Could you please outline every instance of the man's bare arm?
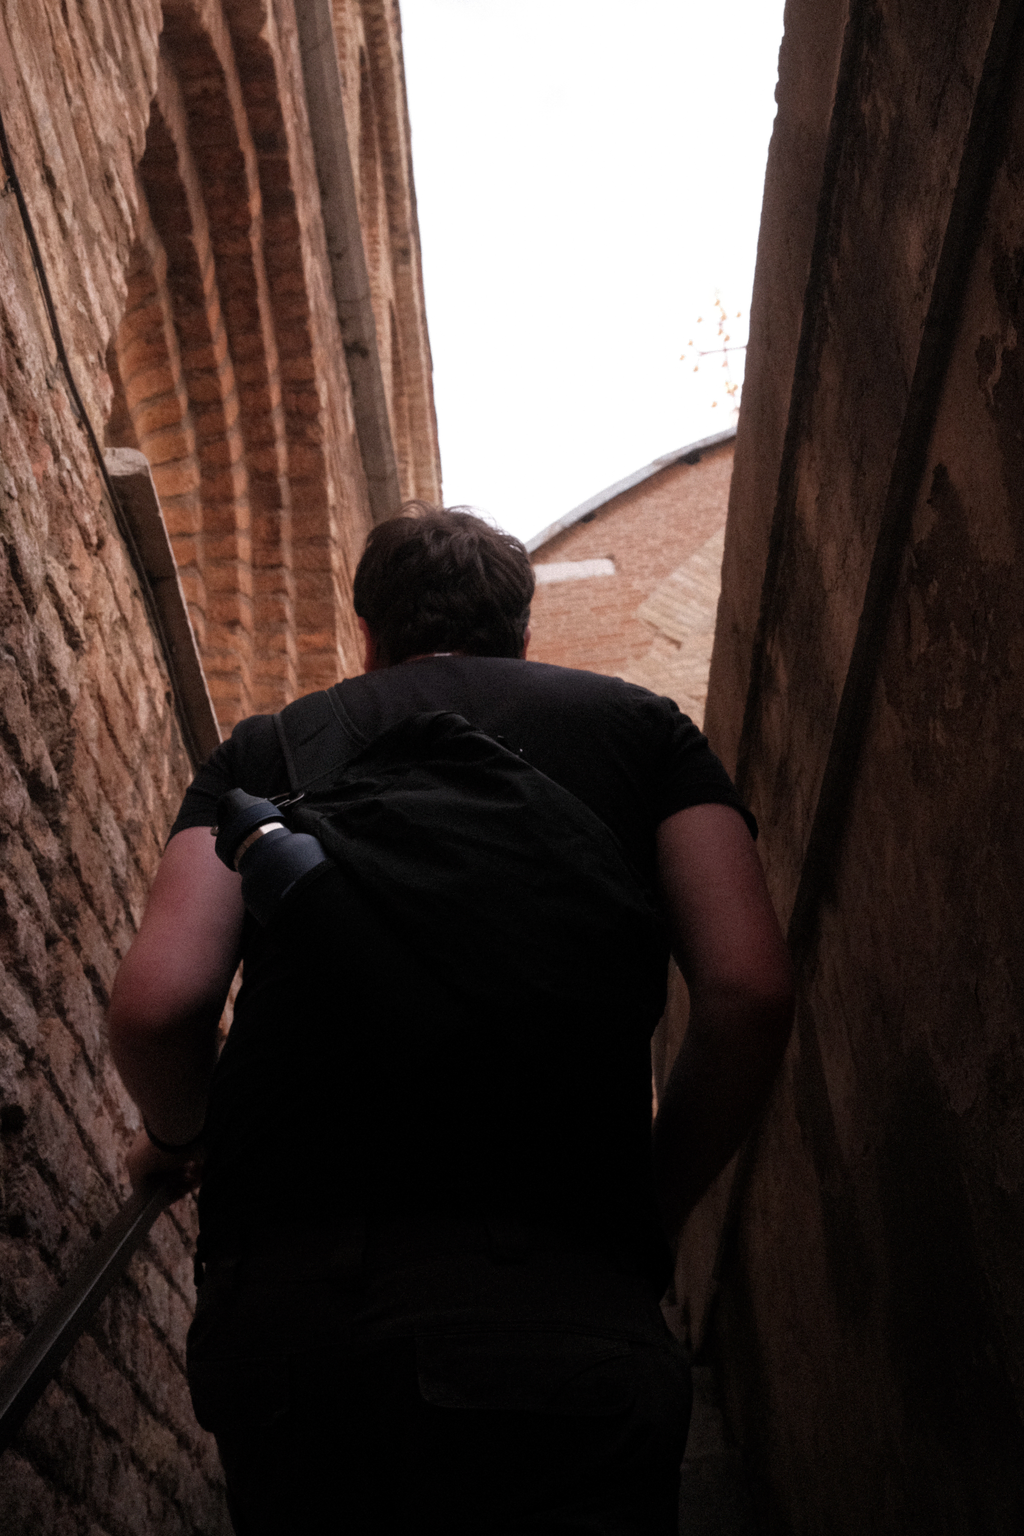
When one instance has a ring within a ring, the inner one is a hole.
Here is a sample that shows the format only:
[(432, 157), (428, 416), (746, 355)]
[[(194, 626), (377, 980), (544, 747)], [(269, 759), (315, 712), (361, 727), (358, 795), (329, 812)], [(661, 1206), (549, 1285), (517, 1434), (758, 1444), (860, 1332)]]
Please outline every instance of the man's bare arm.
[(110, 1048), (118, 1071), (152, 1131), (166, 1143), (185, 1143), (197, 1134), (203, 1123), (209, 1083), (216, 1057), (216, 1029), (239, 958), (243, 913), (239, 877), (218, 861), (209, 828), (191, 828), (178, 833), (169, 844), (157, 872), (140, 929), (116, 976), (108, 1014)]
[(745, 1138), (764, 1105), (787, 1043), (793, 1015), (793, 984), (789, 956), (769, 896), (755, 845), (740, 814), (727, 806), (695, 805), (668, 818), (658, 829), (659, 877), (672, 931), (673, 950), (690, 992), (690, 1017), (680, 1050), (661, 1097), (654, 1135), (656, 1180), (667, 1229), (674, 1240), (693, 1207)]

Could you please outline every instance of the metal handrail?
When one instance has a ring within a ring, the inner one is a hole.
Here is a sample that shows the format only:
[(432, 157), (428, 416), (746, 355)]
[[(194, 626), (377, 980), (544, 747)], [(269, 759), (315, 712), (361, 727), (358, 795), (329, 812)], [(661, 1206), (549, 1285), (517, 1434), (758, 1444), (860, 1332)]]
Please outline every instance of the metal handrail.
[(180, 1175), (152, 1181), (132, 1195), (45, 1310), (11, 1361), (0, 1374), (0, 1454), (7, 1449), (50, 1379), (54, 1375), (162, 1211), (182, 1193)]

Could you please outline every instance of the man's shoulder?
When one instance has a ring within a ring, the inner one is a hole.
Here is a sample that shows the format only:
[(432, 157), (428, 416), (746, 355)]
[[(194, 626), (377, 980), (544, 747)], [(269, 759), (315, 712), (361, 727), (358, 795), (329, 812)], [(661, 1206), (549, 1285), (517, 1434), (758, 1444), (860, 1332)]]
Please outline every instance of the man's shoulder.
[(566, 667), (546, 662), (526, 660), (521, 664), (532, 685), (545, 688), (570, 691), (592, 696), (628, 699), (656, 698), (650, 691), (614, 675), (577, 668)]
[(681, 716), (674, 701), (615, 675), (535, 661), (508, 663), (521, 669), (518, 674), (504, 674), (506, 684), (539, 701), (549, 701), (554, 707), (577, 708), (585, 712), (595, 712), (632, 721), (644, 719), (666, 723)]
[(441, 688), (452, 682), (475, 686), (484, 691), (492, 689), (503, 694), (535, 695), (545, 698), (558, 697), (618, 703), (625, 708), (649, 704), (676, 709), (672, 701), (661, 697), (640, 686), (613, 675), (526, 659), (466, 655), (417, 660), (345, 680), (333, 690), (342, 701), (370, 693), (389, 695), (399, 694), (433, 684)]

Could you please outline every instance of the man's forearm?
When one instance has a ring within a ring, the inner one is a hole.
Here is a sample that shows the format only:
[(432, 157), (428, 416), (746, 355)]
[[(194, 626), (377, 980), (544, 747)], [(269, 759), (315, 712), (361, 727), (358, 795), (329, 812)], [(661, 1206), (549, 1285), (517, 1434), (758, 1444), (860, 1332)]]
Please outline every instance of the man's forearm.
[(203, 1124), (210, 1080), (217, 1057), (217, 1026), (238, 963), (243, 917), (239, 877), (220, 863), (207, 827), (185, 829), (170, 840), (156, 877), (141, 927), (115, 978), (108, 1014), (110, 1048), (116, 1067), (154, 1135), (174, 1145), (190, 1140)]
[(209, 1086), (217, 1056), (217, 1029), (219, 1011), (211, 1017), (187, 1018), (159, 1028), (138, 1026), (112, 1013), (110, 1023), (110, 1049), (116, 1067), (150, 1130), (163, 1141), (179, 1145), (195, 1138), (204, 1123)]
[(764, 1107), (788, 1040), (793, 1005), (785, 995), (753, 1005), (749, 999), (694, 999), (684, 1039), (661, 1097), (654, 1129), (655, 1180), (666, 1229), (673, 1243), (692, 1209), (744, 1140)]
[(656, 1175), (666, 1227), (673, 1241), (688, 1214), (751, 1129), (766, 1100), (788, 1039), (793, 1009), (793, 971), (753, 841), (739, 813), (730, 807), (712, 804), (695, 806), (670, 816), (658, 829), (659, 878), (673, 940), (673, 951), (690, 992), (691, 1017), (662, 1099), (654, 1135)]

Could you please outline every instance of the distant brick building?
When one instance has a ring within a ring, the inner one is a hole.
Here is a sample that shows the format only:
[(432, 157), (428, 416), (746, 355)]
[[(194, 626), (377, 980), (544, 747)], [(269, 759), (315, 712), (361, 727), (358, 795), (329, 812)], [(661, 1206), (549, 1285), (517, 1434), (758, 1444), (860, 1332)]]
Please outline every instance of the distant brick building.
[(619, 676), (673, 698), (698, 724), (702, 721), (713, 640), (735, 433), (734, 428), (667, 455), (588, 500), (528, 542), (538, 583), (531, 619), (531, 659)]
[[(115, 969), (136, 928), (167, 831), (194, 762), (239, 718), (359, 669), (350, 580), (367, 530), (408, 496), (441, 493), (396, 3), (383, 0), (126, 0), (108, 6), (0, 0), (0, 100), (11, 159), (0, 204), (0, 776), (0, 1367), (123, 1197), (120, 1152), (137, 1118), (103, 1049), (103, 1013)], [(158, 1220), (150, 1241), (32, 1414), (0, 1469), (0, 1531), (214, 1536), (228, 1529), (215, 1454), (192, 1417), (182, 1372), (183, 1339), (192, 1302), (190, 1201)], [(47, 318), (38, 270), (43, 272), (84, 408), (81, 420)]]

